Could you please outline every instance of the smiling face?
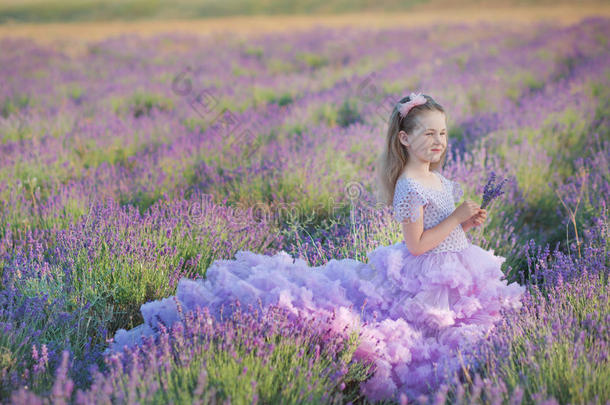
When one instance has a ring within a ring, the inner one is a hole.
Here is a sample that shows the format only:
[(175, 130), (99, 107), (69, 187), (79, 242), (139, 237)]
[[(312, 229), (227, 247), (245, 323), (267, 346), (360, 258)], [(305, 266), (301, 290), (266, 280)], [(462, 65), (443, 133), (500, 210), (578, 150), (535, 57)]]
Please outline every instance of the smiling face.
[(403, 131), (399, 131), (399, 138), (401, 143), (406, 146), (410, 156), (417, 159), (422, 162), (438, 162), (441, 158), (447, 146), (447, 138), (446, 117), (444, 113), (437, 111), (427, 111), (419, 114), (415, 119), (416, 125), (412, 133), (408, 134)]

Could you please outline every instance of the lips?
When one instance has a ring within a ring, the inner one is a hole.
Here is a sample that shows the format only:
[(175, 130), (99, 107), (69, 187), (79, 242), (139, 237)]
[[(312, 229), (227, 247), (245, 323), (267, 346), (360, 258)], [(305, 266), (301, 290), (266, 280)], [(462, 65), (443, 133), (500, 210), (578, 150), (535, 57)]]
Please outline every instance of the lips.
[(441, 151), (441, 149), (431, 149), (431, 151), (438, 152), (436, 151)]

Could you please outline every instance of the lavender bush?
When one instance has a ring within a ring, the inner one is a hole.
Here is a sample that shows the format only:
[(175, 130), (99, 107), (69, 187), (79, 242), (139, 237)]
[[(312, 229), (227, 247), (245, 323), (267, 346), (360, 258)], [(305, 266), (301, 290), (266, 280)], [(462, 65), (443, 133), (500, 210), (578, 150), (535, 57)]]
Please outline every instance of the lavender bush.
[(508, 316), (481, 347), (479, 368), (464, 371), (421, 402), (605, 403), (609, 400), (608, 379), (607, 208), (610, 191), (608, 119), (610, 108), (608, 19), (592, 18), (566, 28), (548, 24), (525, 27), (479, 25), (408, 29), (329, 29), (269, 35), (243, 40), (230, 35), (216, 39), (168, 34), (147, 39), (127, 35), (91, 43), (84, 54), (69, 57), (56, 48), (13, 37), (0, 41), (0, 288), (0, 398), (6, 403), (159, 402), (269, 402), (368, 402), (358, 395), (358, 386), (372, 371), (349, 357), (356, 340), (314, 333), (302, 322), (247, 312), (225, 323), (194, 313), (155, 340), (118, 355), (103, 354), (114, 331), (140, 324), (139, 305), (174, 294), (178, 278), (203, 276), (212, 260), (231, 258), (240, 249), (270, 254), (281, 249), (316, 266), (336, 257), (366, 260), (366, 252), (402, 238), (387, 209), (376, 206), (372, 194), (374, 152), (380, 149), (382, 128), (394, 102), (408, 91), (421, 88), (448, 108), (450, 153), (442, 174), (462, 184), (468, 198), (494, 193), (484, 187), (487, 172), (501, 173), (507, 179), (484, 228), (468, 232), (472, 242), (506, 257), (506, 278), (528, 285), (528, 305), (518, 314)]
[[(238, 300), (230, 318), (220, 322), (208, 313), (207, 308), (186, 313), (182, 321), (175, 324), (169, 330), (163, 327), (159, 336), (147, 338), (143, 345), (105, 356), (106, 372), (94, 371), (90, 389), (73, 391), (75, 386), (68, 374), (69, 353), (65, 351), (49, 398), (55, 403), (72, 398), (77, 404), (102, 403), (132, 403), (138, 401), (149, 403), (259, 403), (344, 403), (352, 394), (342, 394), (346, 386), (365, 379), (371, 366), (351, 360), (357, 336), (346, 337), (327, 332), (315, 321), (293, 316), (280, 306), (270, 306), (261, 311), (251, 308), (243, 312)], [(42, 403), (43, 399), (23, 388), (12, 396), (12, 402)]]

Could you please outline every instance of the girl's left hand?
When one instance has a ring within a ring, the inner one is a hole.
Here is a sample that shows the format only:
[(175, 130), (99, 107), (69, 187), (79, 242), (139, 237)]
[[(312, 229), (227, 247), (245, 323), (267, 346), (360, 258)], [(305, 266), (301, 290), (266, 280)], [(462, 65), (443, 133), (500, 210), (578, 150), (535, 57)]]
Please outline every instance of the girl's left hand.
[(487, 211), (484, 209), (479, 209), (479, 210), (475, 215), (471, 217), (471, 219), (473, 226), (478, 226), (480, 225), (486, 220), (487, 216)]

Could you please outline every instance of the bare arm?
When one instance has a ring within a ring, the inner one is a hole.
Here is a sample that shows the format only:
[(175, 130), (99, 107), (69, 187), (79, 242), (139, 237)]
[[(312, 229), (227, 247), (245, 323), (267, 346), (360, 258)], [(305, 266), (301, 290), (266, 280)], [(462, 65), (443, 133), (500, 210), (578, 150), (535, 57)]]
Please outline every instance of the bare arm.
[(474, 225), (471, 221), (467, 220), (461, 223), (462, 229), (463, 227), (464, 232), (466, 232), (472, 228), (474, 227)]
[(402, 223), (403, 236), (408, 250), (415, 256), (420, 255), (439, 245), (453, 230), (457, 226), (465, 222), (464, 217), (469, 218), (478, 209), (475, 203), (470, 202), (466, 202), (437, 225), (424, 231), (423, 228), (423, 206), (417, 207), (418, 213), (418, 219), (413, 222), (409, 222), (405, 219)]

